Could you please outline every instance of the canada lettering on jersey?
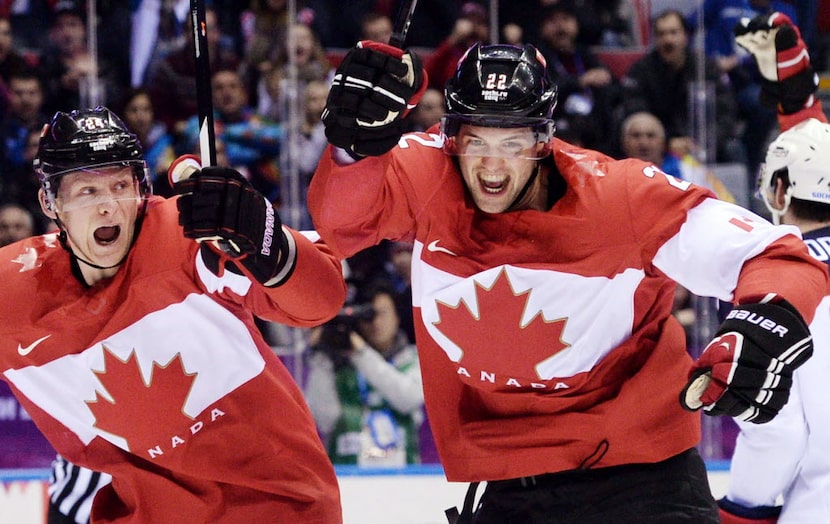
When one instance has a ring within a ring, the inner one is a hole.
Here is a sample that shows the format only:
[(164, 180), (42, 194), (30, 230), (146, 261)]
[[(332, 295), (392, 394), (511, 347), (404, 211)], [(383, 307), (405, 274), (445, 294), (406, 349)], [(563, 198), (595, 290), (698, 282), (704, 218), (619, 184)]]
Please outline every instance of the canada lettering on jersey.
[(150, 459), (154, 459), (165, 454), (165, 449), (174, 449), (187, 443), (190, 436), (194, 436), (204, 428), (206, 423), (211, 424), (215, 422), (225, 415), (223, 411), (217, 408), (212, 408), (203, 420), (199, 419), (189, 427), (189, 434), (185, 434), (187, 439), (178, 434), (174, 435), (170, 437), (170, 444), (169, 448), (165, 448), (160, 444), (148, 449), (147, 452)]
[[(458, 366), (457, 373), (465, 382), (472, 382), (477, 380), (480, 383), (490, 385), (494, 389), (502, 389), (501, 385), (508, 389), (551, 390), (570, 389), (571, 386), (566, 382), (559, 380), (546, 383), (536, 382), (524, 379), (507, 376), (503, 377), (494, 372), (482, 370), (473, 372), (462, 366)], [(472, 374), (476, 372), (476, 377)]]

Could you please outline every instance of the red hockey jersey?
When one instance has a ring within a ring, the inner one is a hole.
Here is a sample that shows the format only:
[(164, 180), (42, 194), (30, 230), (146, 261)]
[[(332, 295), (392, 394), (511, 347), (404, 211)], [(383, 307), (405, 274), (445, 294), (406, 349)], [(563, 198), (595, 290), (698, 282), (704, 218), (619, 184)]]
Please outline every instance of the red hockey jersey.
[(671, 315), (675, 280), (697, 294), (738, 302), (756, 300), (768, 293), (778, 293), (796, 305), (808, 321), (828, 282), (824, 270), (810, 258), (795, 228), (777, 227), (741, 208), (715, 199), (709, 191), (667, 175), (652, 165), (636, 160), (619, 161), (554, 140), (555, 162), (568, 187), (563, 197), (548, 211), (525, 210), (490, 215), (475, 209), (453, 160), (442, 152), (442, 136), (422, 133), (405, 135), (391, 153), (340, 167), (329, 150), (321, 160), (309, 191), (309, 207), (320, 235), (345, 257), (384, 239), (414, 239), (412, 278), (413, 304), (427, 410), (447, 478), (452, 481), (499, 480), (579, 468), (659, 461), (698, 444), (700, 415), (683, 411), (677, 399), (691, 364), (681, 327)]
[(0, 338), (6, 346), (0, 353), (2, 376), (59, 453), (74, 463), (113, 475), (113, 484), (99, 492), (93, 504), (93, 522), (142, 523), (183, 522), (224, 523), (279, 522), (341, 523), (338, 483), (300, 390), (259, 333), (251, 314), (292, 325), (307, 326), (321, 323), (337, 312), (346, 294), (339, 263), (322, 243), (315, 244), (294, 231), (299, 258), (293, 276), (279, 288), (267, 289), (227, 270), (219, 277), (206, 267), (197, 243), (183, 237), (174, 200), (166, 200), (151, 198), (141, 232), (126, 261), (113, 278), (86, 288), (72, 274), (70, 258), (52, 233), (0, 248)]

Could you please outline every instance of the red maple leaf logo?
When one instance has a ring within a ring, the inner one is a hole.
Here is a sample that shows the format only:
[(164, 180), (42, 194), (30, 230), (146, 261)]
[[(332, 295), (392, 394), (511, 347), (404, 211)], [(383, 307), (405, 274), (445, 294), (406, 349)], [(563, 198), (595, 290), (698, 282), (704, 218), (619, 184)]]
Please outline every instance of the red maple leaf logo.
[(535, 366), (570, 346), (560, 338), (567, 319), (546, 320), (539, 310), (525, 326), (521, 324), (530, 290), (520, 293), (514, 291), (506, 273), (502, 270), (489, 290), (476, 281), (475, 288), (479, 317), (475, 317), (471, 309), (463, 300), (455, 307), (441, 303), (437, 303), (440, 320), (434, 325), (464, 352), (460, 364), (469, 370), (493, 372), (518, 379), (523, 378), (540, 379)]
[[(193, 423), (193, 419), (185, 414), (182, 409), (197, 375), (185, 373), (181, 358), (178, 354), (165, 366), (153, 364), (150, 382), (144, 382), (134, 350), (125, 361), (121, 361), (104, 345), (105, 367), (104, 371), (93, 371), (113, 400), (109, 400), (97, 390), (95, 401), (86, 401), (96, 420), (93, 426), (126, 439), (130, 450), (148, 449), (157, 445), (159, 440), (158, 430), (163, 431), (165, 439)], [(155, 428), (151, 434), (142, 428)], [(141, 423), (152, 419), (152, 424)]]

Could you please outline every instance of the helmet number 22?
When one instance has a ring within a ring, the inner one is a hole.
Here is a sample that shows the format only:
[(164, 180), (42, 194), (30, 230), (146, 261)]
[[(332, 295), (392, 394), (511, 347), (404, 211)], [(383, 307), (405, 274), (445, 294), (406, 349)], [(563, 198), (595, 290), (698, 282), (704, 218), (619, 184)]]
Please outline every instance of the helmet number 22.
[(643, 174), (649, 178), (653, 178), (657, 174), (663, 175), (667, 180), (671, 186), (675, 187), (683, 191), (687, 190), (691, 184), (690, 182), (679, 179), (675, 177), (664, 172), (658, 168), (654, 166), (648, 166), (643, 169)]
[(489, 73), (486, 79), (485, 88), (488, 89), (507, 90), (507, 75), (503, 74)]

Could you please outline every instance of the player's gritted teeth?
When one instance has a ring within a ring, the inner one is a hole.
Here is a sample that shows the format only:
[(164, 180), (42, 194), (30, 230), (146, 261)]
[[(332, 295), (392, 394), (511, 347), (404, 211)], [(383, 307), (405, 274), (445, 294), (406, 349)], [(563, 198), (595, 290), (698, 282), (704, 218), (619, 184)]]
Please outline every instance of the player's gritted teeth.
[(121, 228), (117, 224), (112, 226), (103, 226), (98, 228), (94, 231), (93, 235), (97, 243), (107, 245), (114, 243), (120, 235)]
[(499, 176), (495, 177), (479, 176), (479, 181), (483, 191), (489, 194), (496, 194), (504, 191), (507, 186), (508, 178)]

